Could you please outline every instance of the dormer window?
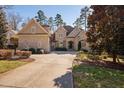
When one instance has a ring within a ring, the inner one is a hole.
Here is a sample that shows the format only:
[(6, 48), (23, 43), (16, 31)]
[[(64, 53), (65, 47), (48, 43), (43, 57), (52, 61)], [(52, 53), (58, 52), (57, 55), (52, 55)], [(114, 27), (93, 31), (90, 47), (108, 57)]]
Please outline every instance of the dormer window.
[(59, 34), (59, 37), (62, 38), (63, 34)]
[(31, 28), (31, 32), (34, 33), (36, 30), (36, 26), (32, 26)]

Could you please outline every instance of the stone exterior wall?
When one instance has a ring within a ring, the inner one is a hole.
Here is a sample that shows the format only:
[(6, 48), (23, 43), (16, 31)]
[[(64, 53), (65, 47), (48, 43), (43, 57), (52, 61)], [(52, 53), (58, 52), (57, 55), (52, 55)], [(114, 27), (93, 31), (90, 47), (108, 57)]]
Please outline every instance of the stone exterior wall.
[(67, 32), (62, 26), (60, 27), (59, 27), (55, 33), (55, 37), (56, 45), (55, 43), (56, 47), (65, 47), (66, 45), (65, 46), (66, 42), (65, 43), (66, 39), (66, 32)]
[(49, 52), (50, 50), (50, 42), (48, 36), (43, 35), (45, 36), (41, 35), (24, 35), (26, 36), (22, 35), (19, 35), (19, 49), (23, 49), (27, 48), (25, 49), (33, 48), (37, 49), (38, 48), (42, 48)]
[[(56, 42), (55, 43), (55, 47), (64, 47), (69, 50), (78, 50), (78, 45), (80, 41), (81, 43), (81, 49), (89, 49), (88, 46), (87, 42), (86, 41), (86, 37), (87, 39), (86, 34), (82, 29), (76, 27), (72, 30), (74, 31), (69, 32), (71, 33), (67, 35), (67, 31), (63, 28), (65, 27), (60, 26), (62, 27), (59, 27), (55, 33), (55, 38)], [(70, 44), (69, 45), (70, 41), (72, 44), (71, 43), (72, 47), (73, 48), (69, 48)]]

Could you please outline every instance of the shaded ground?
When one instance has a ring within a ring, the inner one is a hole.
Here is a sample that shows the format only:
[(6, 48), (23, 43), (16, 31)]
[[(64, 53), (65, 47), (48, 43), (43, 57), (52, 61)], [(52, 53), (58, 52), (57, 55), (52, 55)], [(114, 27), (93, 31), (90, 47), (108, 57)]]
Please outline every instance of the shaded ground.
[(81, 65), (86, 64), (93, 66), (97, 66), (109, 68), (113, 69), (122, 70), (124, 71), (124, 64), (112, 62), (110, 61), (93, 61), (95, 62), (91, 61), (83, 61), (78, 64), (83, 64)]
[(13, 70), (6, 73), (1, 74), (0, 77), (0, 86), (3, 87), (35, 87), (39, 88), (42, 87), (46, 88), (55, 87), (62, 87), (69, 88), (73, 87), (72, 76), (72, 69), (71, 71), (73, 59), (75, 56), (75, 52), (52, 52), (51, 54), (37, 55), (33, 55), (30, 57), (35, 59), (35, 61), (31, 63), (30, 63), (18, 68)]
[(124, 71), (113, 69), (102, 67), (92, 65), (84, 64), (79, 64), (81, 65), (74, 66), (73, 70), (74, 86), (74, 87), (79, 88), (124, 88)]
[(111, 62), (112, 61), (85, 61), (87, 60), (83, 61), (75, 60), (73, 66), (74, 64), (73, 70), (74, 86), (74, 87), (79, 88), (123, 88), (124, 86), (124, 82), (123, 84), (124, 78), (124, 64)]

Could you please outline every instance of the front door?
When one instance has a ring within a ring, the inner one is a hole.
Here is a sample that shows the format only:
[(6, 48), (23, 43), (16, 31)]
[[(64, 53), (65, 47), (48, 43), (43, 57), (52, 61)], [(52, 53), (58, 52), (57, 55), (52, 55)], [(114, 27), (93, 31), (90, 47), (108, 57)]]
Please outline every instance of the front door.
[(81, 50), (82, 45), (81, 47), (81, 41), (79, 41), (78, 44), (78, 50)]
[(73, 41), (69, 41), (68, 44), (68, 49), (73, 49)]

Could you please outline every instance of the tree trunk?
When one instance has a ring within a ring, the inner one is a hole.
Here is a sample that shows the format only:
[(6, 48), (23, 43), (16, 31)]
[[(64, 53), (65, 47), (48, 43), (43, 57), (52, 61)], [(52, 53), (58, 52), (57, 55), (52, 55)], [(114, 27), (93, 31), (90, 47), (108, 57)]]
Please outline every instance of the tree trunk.
[(113, 53), (113, 62), (115, 62), (116, 64), (117, 55), (114, 50)]
[(14, 50), (14, 55), (16, 55), (16, 47)]
[(118, 56), (117, 55), (117, 59), (118, 63), (121, 63)]

